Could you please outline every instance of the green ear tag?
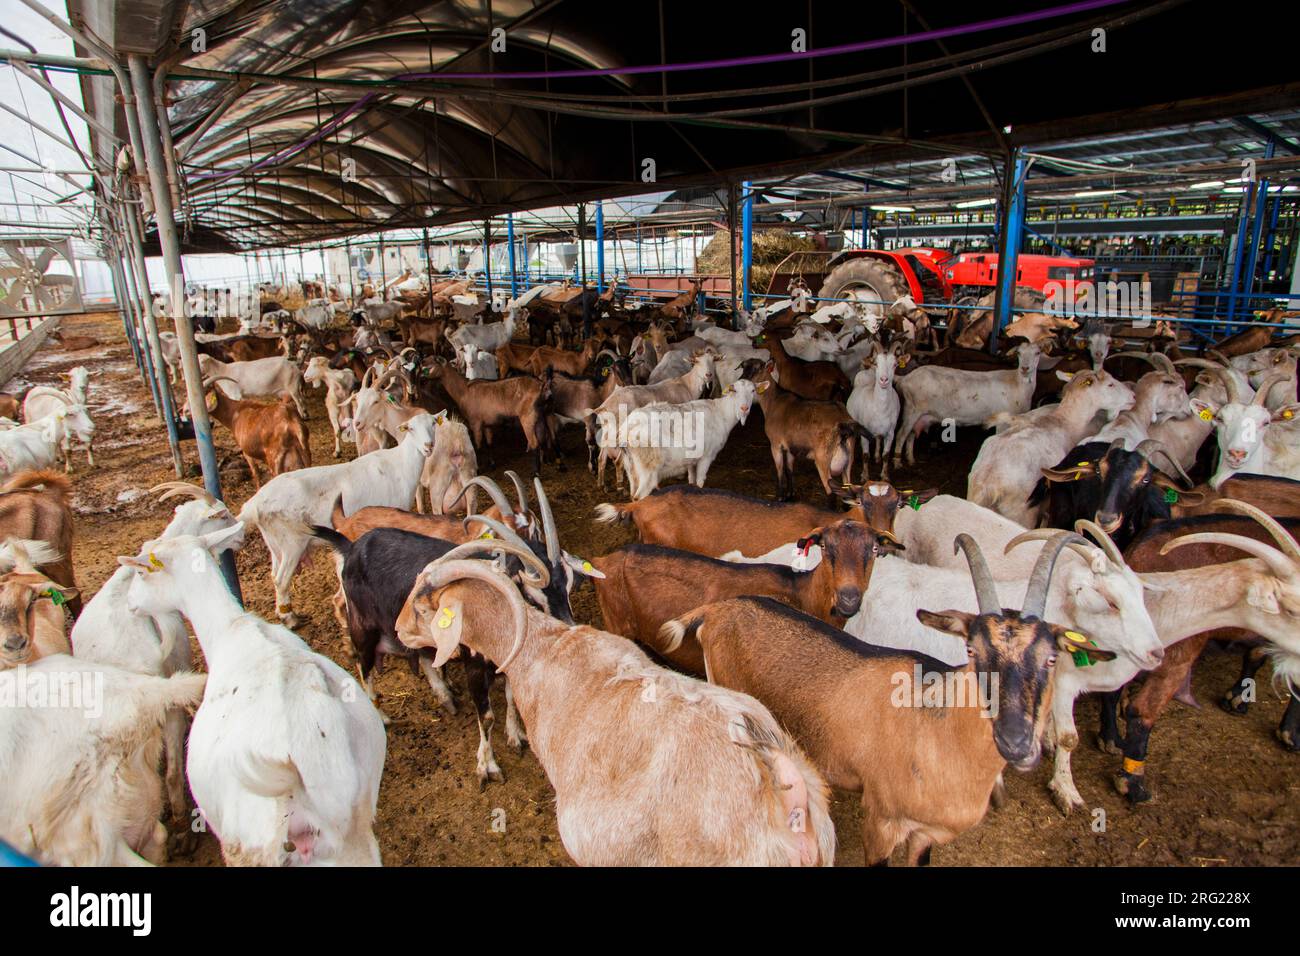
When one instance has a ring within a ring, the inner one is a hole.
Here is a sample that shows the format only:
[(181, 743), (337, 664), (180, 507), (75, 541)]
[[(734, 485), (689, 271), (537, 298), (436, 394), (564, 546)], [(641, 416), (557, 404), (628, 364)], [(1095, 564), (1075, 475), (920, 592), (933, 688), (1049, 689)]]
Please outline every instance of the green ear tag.
[(921, 505), (919, 498), (919, 495), (913, 494), (907, 500), (907, 505), (918, 512)]
[(1164, 501), (1169, 504), (1174, 504), (1178, 502), (1179, 498), (1177, 491), (1171, 488), (1166, 488), (1164, 491)]
[[(1086, 651), (1081, 650), (1071, 651), (1071, 653), (1075, 666), (1080, 668), (1092, 666), (1094, 662)], [(1097, 647), (1094, 641), (1077, 632), (1071, 631), (1065, 632), (1069, 638), (1077, 643), (1081, 643), (1085, 640), (1090, 647)]]
[(50, 598), (52, 602), (56, 607), (60, 607), (65, 604), (67, 599), (59, 589), (51, 588), (43, 592), (43, 596)]

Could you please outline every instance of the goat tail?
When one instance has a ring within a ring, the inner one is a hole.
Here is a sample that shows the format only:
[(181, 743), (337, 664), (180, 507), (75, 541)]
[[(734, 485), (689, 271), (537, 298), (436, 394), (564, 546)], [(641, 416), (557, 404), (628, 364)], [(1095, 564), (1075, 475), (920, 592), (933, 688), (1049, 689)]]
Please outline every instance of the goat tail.
[(598, 504), (594, 513), (594, 518), (596, 522), (609, 524), (618, 523), (626, 524), (631, 522), (636, 501), (621, 504), (609, 503)]
[(772, 808), (773, 824), (783, 836), (785, 862), (793, 866), (833, 866), (836, 836), (829, 810), (828, 789), (820, 775), (800, 749), (776, 724), (765, 710), (760, 714), (747, 714), (732, 728), (738, 743), (750, 749), (759, 765), (760, 775), (768, 785), (774, 799)]
[(703, 609), (698, 609), (666, 622), (659, 628), (660, 649), (661, 653), (672, 653), (678, 650), (687, 638), (698, 640), (698, 633), (704, 621)]
[(333, 528), (320, 525), (302, 525), (302, 532), (321, 542), (346, 559), (353, 544), (348, 538)]
[(23, 470), (14, 475), (0, 487), (0, 494), (21, 490), (51, 490), (66, 500), (71, 491), (71, 482), (61, 471), (52, 470)]
[(238, 517), (238, 521), (244, 524), (247, 531), (259, 528), (259, 517), (257, 511), (256, 494), (254, 497), (248, 500), (241, 509)]

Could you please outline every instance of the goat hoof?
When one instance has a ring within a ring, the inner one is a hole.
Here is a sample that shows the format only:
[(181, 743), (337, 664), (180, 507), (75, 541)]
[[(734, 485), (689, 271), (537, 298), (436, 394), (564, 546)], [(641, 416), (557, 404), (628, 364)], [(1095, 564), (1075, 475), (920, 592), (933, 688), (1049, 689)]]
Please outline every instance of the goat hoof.
[(523, 738), (519, 738), (517, 739), (508, 741), (508, 745), (513, 752), (518, 756), (522, 756), (527, 747), (527, 741)]
[(1100, 735), (1096, 737), (1095, 742), (1097, 749), (1105, 753), (1117, 755), (1122, 754), (1122, 747), (1118, 741), (1111, 740)]
[(1293, 752), (1300, 751), (1300, 740), (1297, 740), (1290, 731), (1279, 727), (1275, 731), (1275, 735), (1280, 744), (1288, 751)]
[(1248, 704), (1242, 700), (1237, 687), (1235, 687), (1230, 690), (1220, 699), (1219, 704), (1222, 710), (1229, 714), (1239, 716), (1245, 716), (1248, 712)]
[(291, 613), (280, 616), (280, 621), (283, 626), (291, 629), (295, 629), (303, 623), (302, 619), (295, 613)]
[(1127, 798), (1131, 806), (1149, 802), (1153, 799), (1153, 794), (1147, 785), (1143, 776), (1130, 774), (1122, 771), (1114, 777), (1114, 786), (1119, 793)]
[(1081, 799), (1074, 798), (1062, 789), (1052, 788), (1051, 792), (1053, 800), (1057, 807), (1065, 817), (1069, 817), (1073, 810), (1084, 807)]

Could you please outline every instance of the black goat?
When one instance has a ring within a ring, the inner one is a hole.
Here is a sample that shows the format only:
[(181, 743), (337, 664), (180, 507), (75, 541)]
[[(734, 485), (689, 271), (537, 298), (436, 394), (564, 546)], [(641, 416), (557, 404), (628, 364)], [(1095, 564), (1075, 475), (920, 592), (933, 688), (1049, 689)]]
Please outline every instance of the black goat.
[(1162, 453), (1189, 485), (1190, 481), (1157, 441), (1147, 439), (1132, 451), (1125, 450), (1120, 439), (1108, 445), (1103, 442), (1089, 442), (1077, 446), (1056, 466), (1044, 469), (1028, 500), (1031, 505), (1046, 504), (1040, 524), (1047, 527), (1070, 529), (1078, 519), (1093, 520), (1109, 534), (1121, 550), (1154, 522), (1171, 518), (1171, 503), (1181, 500), (1191, 504), (1201, 493), (1186, 491), (1151, 462), (1153, 456)]

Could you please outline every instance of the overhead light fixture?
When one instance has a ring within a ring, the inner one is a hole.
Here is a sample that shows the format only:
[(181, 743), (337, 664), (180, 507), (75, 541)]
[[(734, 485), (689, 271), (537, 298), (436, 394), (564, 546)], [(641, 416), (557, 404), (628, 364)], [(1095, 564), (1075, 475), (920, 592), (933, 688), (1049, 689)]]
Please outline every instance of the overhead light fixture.
[(1224, 181), (1212, 180), (1194, 184), (1193, 184), (1187, 188), (1191, 190), (1217, 189), (1225, 185)]
[(1119, 195), (1123, 191), (1117, 190), (1090, 190), (1073, 193), (1073, 198), (1090, 198), (1097, 197)]
[(874, 211), (898, 213), (910, 213), (915, 211), (914, 207), (906, 206), (872, 205), (868, 207)]
[(995, 205), (998, 201), (993, 198), (986, 198), (982, 199), (968, 200), (954, 203), (954, 207), (960, 209), (974, 208), (984, 206)]

